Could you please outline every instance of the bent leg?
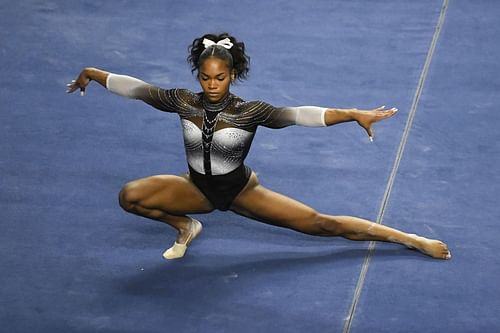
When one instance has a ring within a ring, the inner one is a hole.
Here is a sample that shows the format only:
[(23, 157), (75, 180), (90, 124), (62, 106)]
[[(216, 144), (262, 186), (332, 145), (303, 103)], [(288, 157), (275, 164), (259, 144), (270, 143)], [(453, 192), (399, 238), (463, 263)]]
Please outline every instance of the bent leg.
[(408, 234), (392, 228), (363, 219), (349, 216), (336, 216), (321, 214), (304, 204), (280, 194), (267, 189), (259, 184), (256, 176), (254, 173), (246, 187), (233, 202), (231, 210), (237, 213), (257, 220), (266, 223), (291, 229), (308, 234), (320, 236), (340, 236), (351, 240), (370, 241), (381, 241), (397, 243), (416, 249), (435, 258), (449, 259), (449, 253), (446, 244), (436, 240), (432, 240), (412, 234)]
[(176, 228), (179, 232), (177, 239), (177, 243), (185, 243), (190, 232), (191, 220), (186, 214), (207, 213), (214, 210), (211, 204), (189, 179), (188, 177), (182, 177), (170, 175), (157, 175), (133, 181), (125, 185), (120, 192), (119, 197), (120, 206), (128, 212), (168, 224)]

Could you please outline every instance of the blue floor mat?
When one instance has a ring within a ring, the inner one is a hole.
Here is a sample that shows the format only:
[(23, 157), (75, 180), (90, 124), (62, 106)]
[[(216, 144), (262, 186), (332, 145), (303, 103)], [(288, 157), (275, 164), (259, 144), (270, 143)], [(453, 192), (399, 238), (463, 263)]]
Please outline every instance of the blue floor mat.
[[(368, 244), (340, 239), (316, 238), (257, 223), (233, 214), (219, 212), (198, 216), (206, 228), (181, 261), (165, 262), (160, 255), (175, 239), (174, 229), (123, 212), (117, 202), (117, 193), (125, 182), (154, 174), (180, 174), (187, 171), (178, 117), (158, 112), (143, 104), (114, 96), (95, 84), (88, 88), (86, 97), (64, 94), (65, 86), (86, 65), (139, 77), (163, 87), (199, 88), (185, 60), (189, 41), (208, 31), (229, 31), (246, 42), (252, 65), (250, 81), (236, 85), (233, 92), (248, 100), (260, 99), (276, 105), (311, 105), (369, 108), (384, 104), (401, 109), (396, 117), (375, 127), (375, 143), (369, 143), (365, 133), (353, 123), (326, 129), (292, 128), (281, 130), (259, 129), (247, 161), (265, 186), (295, 198), (327, 213), (376, 218), (442, 4), (434, 1), (314, 1), (167, 2), (99, 1), (29, 1), (0, 3), (0, 85), (0, 173), (0, 251), (0, 321), (7, 332), (340, 332), (344, 326)], [(493, 243), (500, 234), (495, 220), (500, 215), (496, 204), (498, 144), (494, 109), (498, 84), (495, 6), (452, 1), (390, 202), (383, 223), (449, 241), (455, 257), (449, 262), (436, 261), (393, 244), (378, 244), (353, 322), (352, 331), (431, 332), (459, 332), (461, 327), (480, 332), (499, 325), (498, 286), (493, 282), (499, 271)]]

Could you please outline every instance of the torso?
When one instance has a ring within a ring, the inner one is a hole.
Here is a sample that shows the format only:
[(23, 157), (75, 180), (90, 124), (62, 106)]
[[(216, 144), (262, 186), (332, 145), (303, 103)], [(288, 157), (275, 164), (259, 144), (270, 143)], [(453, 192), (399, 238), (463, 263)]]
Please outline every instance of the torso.
[(187, 90), (177, 89), (166, 90), (151, 86), (148, 91), (148, 103), (164, 111), (175, 112), (180, 115), (188, 164), (198, 173), (208, 175), (224, 175), (234, 170), (243, 164), (248, 153), (258, 125), (279, 127), (279, 118), (282, 110), (260, 101), (246, 102), (234, 95), (228, 96), (229, 100), (217, 110), (217, 105), (207, 103), (203, 104), (203, 93), (196, 94)]
[[(233, 127), (225, 127), (221, 126), (215, 130), (212, 141), (210, 154), (211, 164), (211, 174), (216, 175), (226, 174), (232, 171), (242, 164), (247, 155), (251, 145), (255, 132)], [(191, 120), (187, 119), (181, 118), (186, 154), (189, 165), (195, 170), (200, 173), (205, 174), (204, 165), (203, 142), (202, 137), (203, 133), (201, 127)], [(218, 125), (222, 121), (217, 121)], [(201, 122), (200, 118), (197, 122)]]

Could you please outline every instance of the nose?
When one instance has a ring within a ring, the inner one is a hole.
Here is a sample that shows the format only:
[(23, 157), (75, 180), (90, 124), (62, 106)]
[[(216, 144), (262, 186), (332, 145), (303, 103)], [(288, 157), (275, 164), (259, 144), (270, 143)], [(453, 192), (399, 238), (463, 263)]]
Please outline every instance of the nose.
[(209, 80), (208, 88), (211, 90), (213, 90), (217, 88), (217, 84), (216, 80)]

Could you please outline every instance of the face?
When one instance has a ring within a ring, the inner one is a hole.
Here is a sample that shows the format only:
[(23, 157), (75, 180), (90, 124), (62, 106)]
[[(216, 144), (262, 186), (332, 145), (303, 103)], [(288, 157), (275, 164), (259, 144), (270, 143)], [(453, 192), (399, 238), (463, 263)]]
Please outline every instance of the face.
[(199, 69), (198, 79), (205, 95), (210, 102), (217, 103), (227, 96), (232, 81), (233, 75), (230, 70), (225, 61), (217, 58), (207, 58), (201, 65)]

